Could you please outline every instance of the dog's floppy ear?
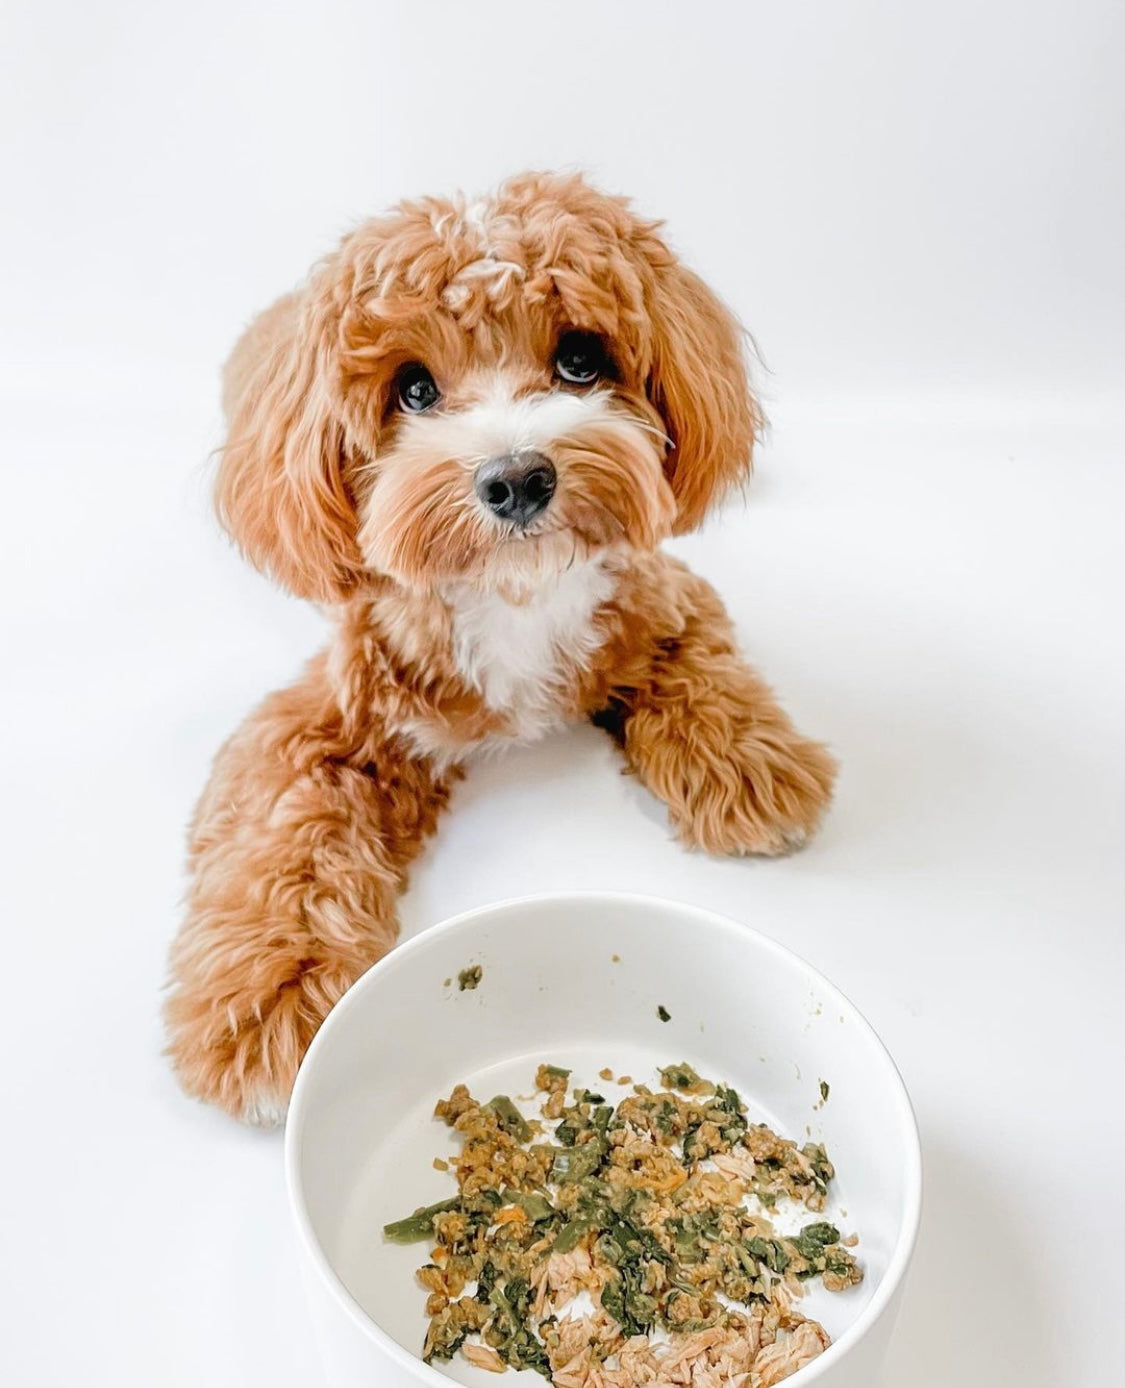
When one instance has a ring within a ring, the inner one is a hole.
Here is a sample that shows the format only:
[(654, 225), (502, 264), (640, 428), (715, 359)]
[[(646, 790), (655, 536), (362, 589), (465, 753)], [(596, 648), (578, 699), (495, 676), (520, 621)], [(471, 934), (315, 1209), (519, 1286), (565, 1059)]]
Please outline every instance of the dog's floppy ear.
[(686, 533), (699, 525), (710, 505), (749, 474), (761, 415), (750, 389), (741, 326), (701, 279), (665, 252), (657, 256), (649, 306), (654, 338), (647, 393), (664, 420), (673, 446), (665, 467), (679, 509), (673, 533)]
[(343, 476), (344, 432), (329, 399), (326, 376), (332, 344), (332, 321), (309, 290), (286, 296), (254, 320), (236, 346), (224, 372), (224, 406), (228, 421), (228, 440), (221, 457), (216, 484), (216, 505), (222, 523), (252, 563), (298, 596), (322, 603), (344, 599), (358, 582), (363, 568), (356, 541), (357, 517)]

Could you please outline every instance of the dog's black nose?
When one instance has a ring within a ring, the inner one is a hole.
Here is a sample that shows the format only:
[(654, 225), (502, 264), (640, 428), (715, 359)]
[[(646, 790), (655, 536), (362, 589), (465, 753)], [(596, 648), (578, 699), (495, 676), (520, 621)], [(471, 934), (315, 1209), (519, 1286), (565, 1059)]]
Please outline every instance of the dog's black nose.
[(556, 488), (556, 470), (550, 460), (538, 452), (525, 451), (489, 460), (477, 469), (474, 480), (475, 491), (480, 500), (496, 515), (502, 519), (523, 526), (546, 508)]

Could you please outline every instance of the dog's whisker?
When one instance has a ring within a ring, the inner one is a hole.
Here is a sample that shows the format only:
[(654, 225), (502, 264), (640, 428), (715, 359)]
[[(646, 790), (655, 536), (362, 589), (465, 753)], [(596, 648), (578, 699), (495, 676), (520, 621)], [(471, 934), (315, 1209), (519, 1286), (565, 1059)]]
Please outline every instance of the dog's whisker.
[(648, 422), (631, 415), (629, 421), (630, 425), (652, 435), (670, 448), (674, 446), (674, 442), (667, 432)]

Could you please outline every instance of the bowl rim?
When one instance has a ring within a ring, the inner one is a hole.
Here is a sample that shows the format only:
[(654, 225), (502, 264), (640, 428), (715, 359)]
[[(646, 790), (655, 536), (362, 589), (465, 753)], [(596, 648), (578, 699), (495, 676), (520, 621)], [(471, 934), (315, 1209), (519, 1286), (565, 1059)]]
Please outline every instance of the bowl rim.
[(306, 1096), (312, 1086), (317, 1057), (329, 1033), (381, 976), (396, 969), (397, 961), (433, 944), (437, 937), (471, 927), (478, 919), (521, 908), (601, 902), (668, 908), (691, 915), (717, 929), (752, 936), (759, 947), (809, 974), (863, 1031), (885, 1063), (887, 1081), (895, 1099), (903, 1137), (905, 1168), (904, 1210), (893, 1252), (880, 1285), (860, 1314), (822, 1354), (791, 1377), (795, 1387), (812, 1384), (860, 1343), (883, 1315), (899, 1290), (915, 1249), (921, 1216), (923, 1184), (922, 1151), (916, 1116), (899, 1069), (882, 1039), (848, 996), (803, 957), (755, 927), (710, 908), (655, 895), (625, 891), (575, 890), (521, 895), (480, 905), (424, 928), (391, 949), (352, 984), (333, 1007), (313, 1039), (299, 1068), (288, 1112), (284, 1138), (284, 1162), (287, 1193), (301, 1248), (321, 1283), (356, 1329), (397, 1365), (431, 1388), (447, 1388), (452, 1380), (398, 1343), (354, 1299), (330, 1262), (315, 1233), (304, 1197), (300, 1155), (306, 1120)]

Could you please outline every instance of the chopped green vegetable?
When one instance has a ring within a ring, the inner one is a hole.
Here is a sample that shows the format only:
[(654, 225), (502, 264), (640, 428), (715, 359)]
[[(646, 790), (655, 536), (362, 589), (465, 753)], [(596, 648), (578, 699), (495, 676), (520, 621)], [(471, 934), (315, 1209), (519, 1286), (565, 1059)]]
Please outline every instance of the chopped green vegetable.
[(755, 1237), (745, 1241), (743, 1247), (759, 1262), (764, 1262), (771, 1271), (780, 1274), (784, 1273), (792, 1261), (781, 1240)]
[(498, 1274), (498, 1270), (490, 1260), (486, 1260), (478, 1273), (476, 1299), (486, 1304), (489, 1302), (491, 1290), (496, 1281)]
[(434, 1231), (434, 1219), (437, 1215), (455, 1210), (459, 1207), (460, 1202), (459, 1198), (452, 1198), (427, 1207), (419, 1207), (413, 1214), (399, 1221), (385, 1225), (383, 1229), (384, 1237), (393, 1242), (404, 1244), (417, 1242), (431, 1237)]
[(671, 1020), (671, 1015), (663, 1005), (658, 1005), (657, 1010), (657, 1015), (660, 1020), (665, 1023)]
[(597, 1228), (597, 1221), (591, 1217), (585, 1217), (571, 1220), (562, 1227), (552, 1247), (552, 1252), (563, 1253), (572, 1251), (587, 1233)]
[(819, 1090), (822, 1102), (826, 1102), (829, 1096), (830, 1088), (829, 1083), (822, 1079), (819, 1082)]
[(458, 974), (458, 985), (460, 991), (473, 990), (477, 988), (483, 976), (483, 969), (478, 963), (461, 970)]
[(598, 1141), (591, 1141), (579, 1146), (556, 1149), (551, 1173), (552, 1179), (564, 1183), (580, 1181), (592, 1175), (600, 1165), (605, 1153), (605, 1147)]
[(503, 1204), (517, 1204), (535, 1224), (550, 1218), (556, 1213), (555, 1207), (543, 1196), (536, 1193), (526, 1193), (506, 1188), (502, 1192)]
[(839, 1231), (830, 1224), (821, 1222), (805, 1226), (796, 1238), (790, 1240), (801, 1256), (812, 1259), (820, 1256), (826, 1246), (837, 1243), (840, 1237)]
[(825, 1187), (835, 1177), (835, 1171), (823, 1145), (810, 1143), (801, 1148), (802, 1153), (809, 1161), (817, 1178)]
[(505, 1095), (497, 1095), (484, 1106), (496, 1114), (504, 1130), (521, 1142), (527, 1141), (532, 1136), (532, 1129), (511, 1099)]

